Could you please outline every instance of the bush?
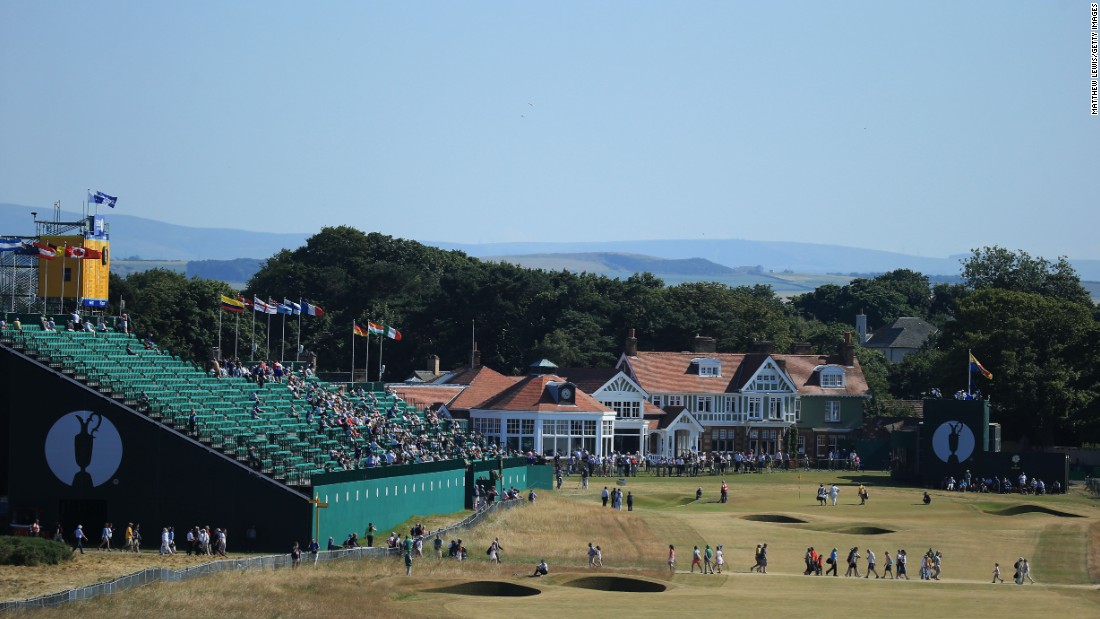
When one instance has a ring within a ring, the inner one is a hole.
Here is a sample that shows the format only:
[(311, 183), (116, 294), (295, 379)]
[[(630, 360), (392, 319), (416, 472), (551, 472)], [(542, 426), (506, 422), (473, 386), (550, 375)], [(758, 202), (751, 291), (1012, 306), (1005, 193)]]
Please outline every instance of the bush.
[(55, 565), (72, 559), (72, 549), (63, 543), (41, 538), (0, 536), (0, 565), (23, 565), (27, 566), (46, 565)]

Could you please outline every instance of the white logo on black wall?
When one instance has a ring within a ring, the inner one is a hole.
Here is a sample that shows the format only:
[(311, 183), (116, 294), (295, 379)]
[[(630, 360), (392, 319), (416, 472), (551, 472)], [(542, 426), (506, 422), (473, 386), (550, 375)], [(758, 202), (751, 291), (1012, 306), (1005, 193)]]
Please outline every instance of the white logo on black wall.
[(975, 438), (971, 428), (961, 421), (949, 420), (937, 427), (932, 436), (932, 446), (936, 455), (941, 461), (951, 464), (956, 464), (966, 461), (973, 454), (975, 447)]
[(119, 467), (122, 456), (122, 441), (117, 429), (112, 423), (98, 412), (88, 411), (75, 411), (64, 416), (56, 421), (47, 434), (45, 445), (45, 456), (50, 469), (59, 480), (77, 489), (91, 489), (109, 481)]

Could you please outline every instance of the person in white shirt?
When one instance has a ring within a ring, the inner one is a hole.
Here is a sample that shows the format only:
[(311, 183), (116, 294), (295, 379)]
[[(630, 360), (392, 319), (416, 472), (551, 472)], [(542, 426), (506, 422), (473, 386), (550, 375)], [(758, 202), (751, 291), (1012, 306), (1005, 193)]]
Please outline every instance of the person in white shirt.
[(876, 568), (876, 558), (874, 553), (868, 546), (866, 559), (868, 563), (867, 570), (864, 578), (868, 578), (872, 572), (873, 572), (878, 580), (880, 576)]
[(161, 540), (161, 544), (159, 554), (162, 555), (169, 555), (173, 553), (170, 547), (170, 538), (169, 533), (167, 527), (162, 528)]
[(833, 506), (837, 505), (838, 496), (840, 489), (835, 483), (831, 485), (829, 492), (830, 499)]

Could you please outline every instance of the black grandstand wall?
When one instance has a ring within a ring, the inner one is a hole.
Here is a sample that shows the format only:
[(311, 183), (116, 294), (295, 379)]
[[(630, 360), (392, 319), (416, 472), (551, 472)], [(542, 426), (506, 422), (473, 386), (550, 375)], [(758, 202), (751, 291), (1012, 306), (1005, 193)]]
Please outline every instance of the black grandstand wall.
[(141, 523), (145, 547), (158, 546), (161, 528), (173, 525), (181, 549), (187, 528), (208, 525), (228, 530), (229, 552), (246, 550), (246, 530), (254, 526), (258, 535), (254, 550), (285, 550), (293, 542), (309, 543), (311, 511), (307, 496), (260, 474), (44, 365), (5, 348), (0, 350), (3, 402), (0, 406), (0, 438), (7, 450), (0, 471), (8, 500), (10, 523), (20, 525), (39, 517), (44, 532), (51, 532), (59, 522), (68, 536), (79, 523), (97, 543), (100, 529), (108, 520), (120, 531), (128, 522)]

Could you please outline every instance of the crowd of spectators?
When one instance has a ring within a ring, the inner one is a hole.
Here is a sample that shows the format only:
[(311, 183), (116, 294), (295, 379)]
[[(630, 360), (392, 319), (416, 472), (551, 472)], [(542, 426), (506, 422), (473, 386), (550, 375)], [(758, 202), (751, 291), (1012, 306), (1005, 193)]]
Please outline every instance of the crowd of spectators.
[(943, 482), (943, 489), (948, 491), (963, 492), (975, 492), (1005, 494), (1013, 493), (1037, 495), (1064, 493), (1064, 488), (1060, 481), (1056, 480), (1048, 486), (1043, 480), (1036, 477), (1028, 477), (1026, 473), (1022, 471), (1016, 476), (1015, 481), (1008, 476), (973, 476), (969, 469), (958, 480), (953, 476), (946, 477)]
[[(277, 361), (258, 361), (250, 364), (234, 359), (222, 359), (211, 362), (210, 375), (220, 378), (238, 377), (254, 383), (255, 388), (249, 397), (251, 418), (288, 417), (314, 428), (319, 435), (327, 435), (329, 430), (336, 429), (343, 440), (328, 450), (328, 470), (349, 470), (457, 459), (472, 461), (520, 454), (501, 449), (474, 432), (467, 432), (461, 426), (442, 419), (432, 410), (419, 411), (394, 397), (356, 388), (349, 391), (333, 390), (314, 379), (314, 368), (307, 366), (295, 370)], [(290, 406), (277, 409), (268, 403), (264, 388), (267, 383), (283, 384), (292, 396)]]

